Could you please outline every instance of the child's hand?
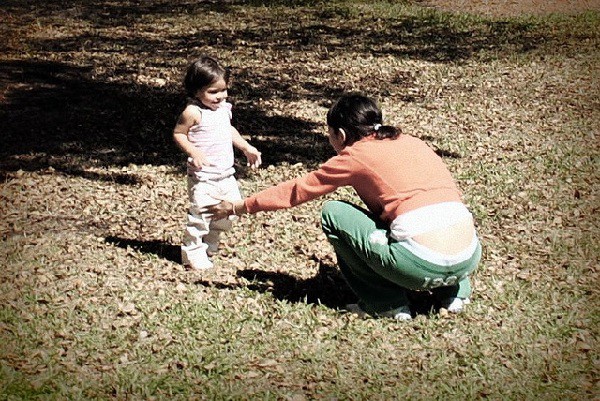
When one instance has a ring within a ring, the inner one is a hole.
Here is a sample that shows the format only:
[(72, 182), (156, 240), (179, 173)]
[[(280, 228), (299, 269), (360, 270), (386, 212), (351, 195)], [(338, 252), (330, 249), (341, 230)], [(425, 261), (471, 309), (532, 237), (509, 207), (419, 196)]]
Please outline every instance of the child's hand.
[(201, 170), (203, 166), (212, 166), (212, 164), (208, 163), (204, 157), (200, 155), (194, 155), (196, 156), (192, 156), (188, 157), (187, 162), (194, 167)]
[(251, 167), (253, 169), (257, 168), (262, 164), (261, 153), (253, 146), (249, 145), (244, 151), (244, 153), (247, 159), (247, 166)]

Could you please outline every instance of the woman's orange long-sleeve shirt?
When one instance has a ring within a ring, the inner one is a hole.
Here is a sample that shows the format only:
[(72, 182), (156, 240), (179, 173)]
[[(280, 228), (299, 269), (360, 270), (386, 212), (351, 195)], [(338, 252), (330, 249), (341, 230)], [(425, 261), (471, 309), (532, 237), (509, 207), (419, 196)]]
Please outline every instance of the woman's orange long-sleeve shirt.
[(407, 135), (401, 135), (397, 138), (378, 140), (374, 136), (366, 137), (345, 148), (337, 155), (322, 164), (320, 168), (301, 177), (283, 182), (246, 198), (245, 205), (248, 212), (269, 211), (292, 207), (334, 191), (339, 187), (352, 186), (369, 210), (386, 222), (390, 223), (399, 215), (423, 206), (450, 201), (461, 201), (461, 194), (444, 162), (423, 140)]

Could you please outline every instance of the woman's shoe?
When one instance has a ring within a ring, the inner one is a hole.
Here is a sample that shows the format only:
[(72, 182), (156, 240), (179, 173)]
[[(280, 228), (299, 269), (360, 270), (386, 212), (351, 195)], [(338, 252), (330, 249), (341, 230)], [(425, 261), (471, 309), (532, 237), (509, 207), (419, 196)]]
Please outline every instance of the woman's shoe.
[(459, 313), (463, 311), (464, 305), (469, 304), (470, 302), (469, 298), (464, 298), (452, 297), (454, 298), (449, 298), (443, 301), (441, 306), (451, 313)]
[[(378, 317), (386, 317), (395, 319), (403, 321), (412, 319), (410, 308), (405, 305), (395, 309), (375, 314)], [(347, 304), (345, 308), (348, 311), (356, 314), (360, 317), (364, 318), (370, 316), (370, 315), (361, 308), (359, 304)]]

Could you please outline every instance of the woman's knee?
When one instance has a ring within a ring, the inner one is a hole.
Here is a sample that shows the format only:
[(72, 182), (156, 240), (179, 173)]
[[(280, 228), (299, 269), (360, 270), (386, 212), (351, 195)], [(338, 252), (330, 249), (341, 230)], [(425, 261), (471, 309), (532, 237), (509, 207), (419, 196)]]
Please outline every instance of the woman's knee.
[(340, 218), (345, 216), (349, 213), (349, 209), (352, 205), (344, 201), (330, 200), (325, 203), (322, 208), (321, 215), (322, 224), (323, 228), (336, 226), (336, 222), (339, 222)]
[(343, 202), (334, 200), (326, 201), (322, 208), (321, 215), (321, 227), (324, 232), (328, 237), (334, 234), (337, 230), (338, 222), (340, 214), (340, 209)]
[(340, 201), (334, 200), (329, 200), (331, 201), (326, 201), (323, 206), (321, 212), (322, 218), (329, 217), (338, 213), (340, 206), (344, 204), (345, 203)]

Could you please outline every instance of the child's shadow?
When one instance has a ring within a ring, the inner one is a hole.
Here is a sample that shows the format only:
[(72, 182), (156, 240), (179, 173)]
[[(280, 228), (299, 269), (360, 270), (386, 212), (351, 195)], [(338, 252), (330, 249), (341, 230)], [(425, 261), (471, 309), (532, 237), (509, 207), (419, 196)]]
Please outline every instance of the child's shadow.
[(169, 244), (159, 240), (147, 241), (123, 238), (114, 236), (107, 236), (104, 240), (108, 243), (124, 249), (132, 248), (144, 253), (153, 254), (175, 263), (182, 264), (180, 247), (175, 245)]

